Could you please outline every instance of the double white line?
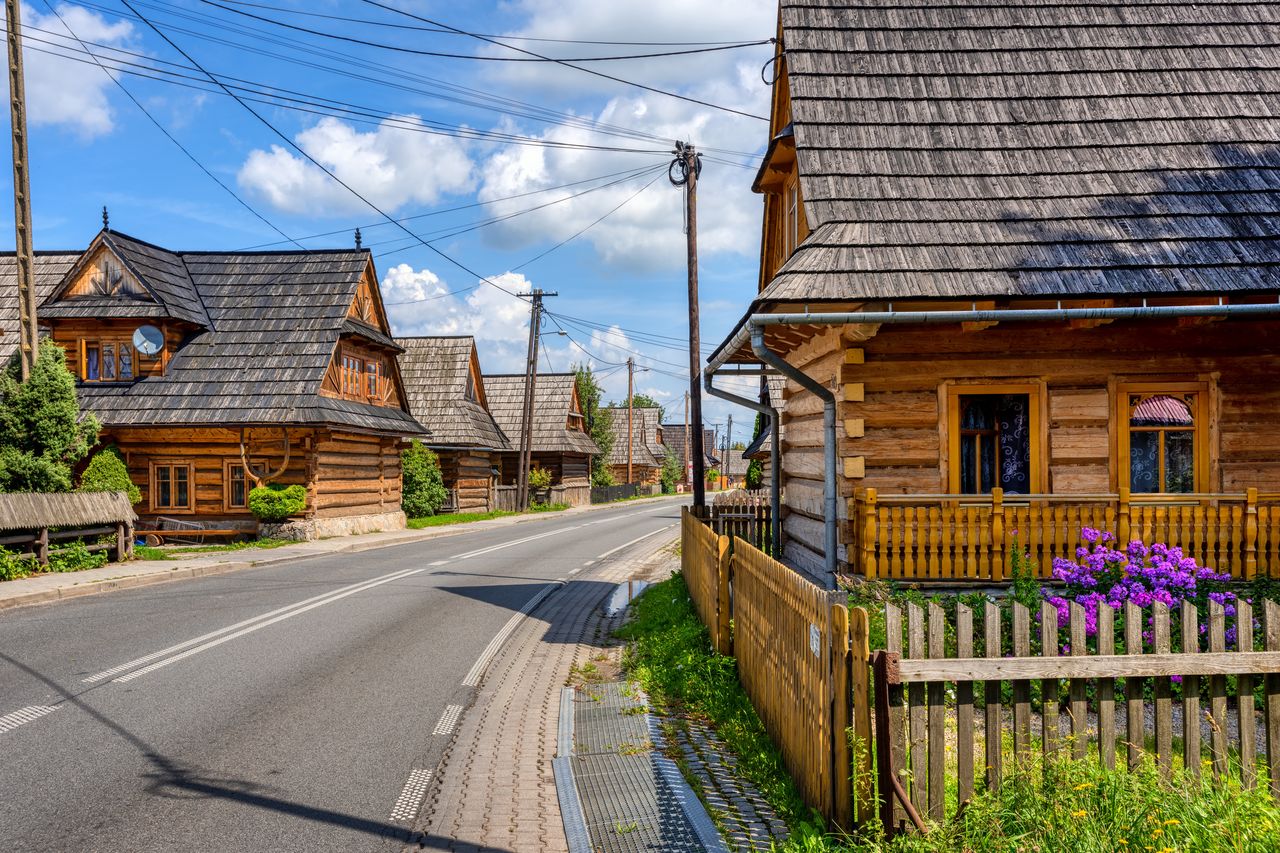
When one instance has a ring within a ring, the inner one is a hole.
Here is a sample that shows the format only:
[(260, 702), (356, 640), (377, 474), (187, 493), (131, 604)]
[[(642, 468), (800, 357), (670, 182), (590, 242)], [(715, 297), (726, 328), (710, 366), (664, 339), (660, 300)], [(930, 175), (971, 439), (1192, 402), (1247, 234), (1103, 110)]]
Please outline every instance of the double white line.
[(366, 590), (416, 574), (425, 570), (420, 568), (399, 571), (350, 585), (285, 606), (152, 653), (86, 677), (81, 682), (93, 684), (109, 679), (117, 682), (126, 682), (265, 627)]

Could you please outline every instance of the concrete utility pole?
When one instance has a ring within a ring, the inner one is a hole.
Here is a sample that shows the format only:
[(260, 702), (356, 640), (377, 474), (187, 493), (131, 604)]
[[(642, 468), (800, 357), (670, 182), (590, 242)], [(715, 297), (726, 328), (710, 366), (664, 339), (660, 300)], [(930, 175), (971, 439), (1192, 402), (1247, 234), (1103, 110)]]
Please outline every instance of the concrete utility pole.
[(520, 455), (517, 482), (517, 505), (522, 511), (528, 508), (528, 479), (531, 463), (531, 455), (534, 399), (537, 376), (541, 314), (543, 310), (542, 301), (544, 297), (558, 296), (557, 292), (546, 292), (540, 289), (534, 289), (529, 295), (531, 302), (530, 334), (526, 367), (522, 413)]
[(17, 274), (19, 302), (21, 379), (25, 382), (32, 372), (38, 353), (39, 338), (36, 311), (36, 288), (30, 202), (30, 192), (24, 76), (21, 40), (20, 0), (6, 0), (6, 16), (13, 158)]
[(633, 477), (633, 393), (634, 359), (629, 357), (627, 361), (628, 373), (628, 436), (627, 459), (627, 484), (634, 482)]
[(685, 211), (687, 242), (688, 292), (690, 323), (690, 418), (692, 422), (691, 443), (688, 450), (693, 462), (692, 483), (695, 507), (706, 507), (705, 463), (701, 403), (701, 369), (698, 282), (696, 201), (697, 180), (701, 169), (701, 159), (692, 144), (676, 142), (675, 157), (669, 168), (669, 178), (674, 185), (685, 187)]

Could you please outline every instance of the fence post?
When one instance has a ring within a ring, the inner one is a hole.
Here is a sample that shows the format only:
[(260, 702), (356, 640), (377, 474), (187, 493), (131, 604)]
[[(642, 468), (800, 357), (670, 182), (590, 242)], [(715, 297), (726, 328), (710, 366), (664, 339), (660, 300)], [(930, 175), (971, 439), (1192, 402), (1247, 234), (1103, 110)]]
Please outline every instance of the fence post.
[(1003, 499), (1003, 489), (998, 487), (992, 489), (991, 541), (992, 553), (992, 582), (1001, 582), (1004, 578), (1004, 555), (1005, 525)]
[(48, 565), (49, 561), (49, 529), (46, 527), (40, 529), (34, 544), (34, 551), (38, 562), (42, 565)]
[(869, 662), (870, 657), (868, 615), (864, 607), (849, 608), (849, 630), (854, 741), (853, 769), (854, 823), (865, 824), (873, 813), (874, 792), (872, 784), (871, 755), (871, 692)]
[(854, 816), (852, 781), (854, 763), (850, 736), (853, 728), (850, 640), (850, 613), (847, 607), (837, 601), (839, 593), (832, 593), (830, 608), (832, 633), (830, 663), (833, 681), (832, 724), (832, 774), (833, 820), (838, 827), (847, 830), (852, 829)]
[(729, 537), (719, 536), (717, 542), (717, 622), (715, 630), (716, 636), (716, 648), (722, 655), (732, 655), (733, 651), (731, 632), (731, 599), (730, 595), (731, 541)]
[[(1272, 673), (1264, 676), (1264, 701), (1265, 729), (1269, 770), (1269, 785), (1273, 798), (1280, 802), (1280, 674)], [(1280, 605), (1272, 601), (1263, 601), (1263, 614), (1264, 643), (1267, 651), (1280, 651)]]
[(1247, 488), (1246, 493), (1246, 511), (1244, 573), (1244, 580), (1253, 580), (1256, 574), (1257, 568), (1258, 509), (1258, 488)]
[(877, 494), (875, 488), (866, 488), (862, 499), (863, 505), (863, 533), (862, 537), (863, 573), (866, 578), (873, 579), (877, 576), (877, 563), (875, 550), (876, 540), (876, 506)]
[(1117, 546), (1121, 548), (1126, 547), (1130, 540), (1130, 490), (1126, 488), (1120, 488), (1119, 493), (1117, 520)]
[(115, 557), (115, 562), (123, 562), (129, 557), (130, 543), (131, 537), (126, 536), (127, 526), (125, 522), (119, 522), (116, 526), (116, 534)]

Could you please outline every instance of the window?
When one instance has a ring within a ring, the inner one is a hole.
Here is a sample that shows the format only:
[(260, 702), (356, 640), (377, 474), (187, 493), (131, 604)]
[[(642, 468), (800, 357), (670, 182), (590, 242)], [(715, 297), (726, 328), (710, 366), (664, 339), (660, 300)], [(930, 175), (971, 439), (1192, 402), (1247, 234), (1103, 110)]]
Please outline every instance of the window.
[(240, 509), (247, 509), (247, 498), (248, 490), (246, 474), (243, 464), (236, 462), (226, 461), (224, 472), (224, 497), (225, 509), (229, 510)]
[(151, 464), (151, 507), (152, 511), (189, 512), (193, 510), (191, 493), (192, 467), (189, 463), (172, 463), (165, 462)]
[(1042, 490), (1042, 453), (1038, 385), (1009, 385), (1005, 386), (951, 386), (948, 390), (948, 404), (950, 488), (954, 494), (987, 494), (997, 487), (1011, 494), (1028, 494)]
[(1202, 383), (1159, 385), (1121, 385), (1120, 390), (1120, 455), (1121, 485), (1136, 493), (1160, 493), (1183, 494), (1200, 491), (1207, 478), (1206, 418), (1204, 412), (1207, 390)]
[(381, 381), (383, 369), (381, 362), (373, 360), (366, 361), (366, 386), (365, 390), (368, 397), (372, 400), (377, 400), (380, 396)]
[(341, 385), (341, 393), (346, 396), (362, 396), (363, 370), (363, 361), (355, 356), (345, 355), (342, 358)]
[(91, 382), (130, 381), (135, 378), (134, 366), (136, 359), (136, 354), (131, 342), (115, 340), (81, 340), (81, 380)]

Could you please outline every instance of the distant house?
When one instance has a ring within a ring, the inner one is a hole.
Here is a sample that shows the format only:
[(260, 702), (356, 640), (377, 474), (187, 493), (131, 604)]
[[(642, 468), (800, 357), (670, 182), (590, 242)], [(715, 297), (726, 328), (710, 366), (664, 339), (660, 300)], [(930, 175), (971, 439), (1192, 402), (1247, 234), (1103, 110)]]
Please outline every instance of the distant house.
[[(540, 374), (536, 379), (532, 432), (532, 466), (550, 470), (553, 480), (552, 501), (582, 505), (590, 503), (590, 485), (591, 459), (600, 452), (589, 434), (577, 391), (575, 377), (572, 373)], [(510, 439), (512, 449), (502, 454), (501, 476), (503, 484), (515, 484), (518, 478), (525, 379), (523, 374), (513, 375), (485, 375), (484, 380), (490, 410), (497, 424)]]
[[(743, 456), (749, 461), (759, 461), (762, 473), (760, 489), (770, 489), (772, 474), (772, 453), (773, 449), (772, 428), (769, 418), (764, 418), (764, 424), (759, 435), (754, 438), (743, 452)], [(785, 409), (784, 395), (785, 387), (785, 379), (779, 376), (762, 377), (759, 401), (771, 406), (779, 412), (780, 420)], [(785, 442), (785, 427), (783, 427), (781, 439)]]
[[(401, 348), (390, 337), (371, 254), (366, 250), (239, 252), (172, 251), (105, 229), (83, 251), (45, 252), (38, 255), (39, 320), (67, 355), (82, 406), (102, 420), (102, 443), (117, 445), (143, 498), (137, 509), (145, 526), (164, 516), (219, 527), (253, 526), (247, 495), (259, 480), (307, 486), (307, 507), (299, 535), (322, 535), (401, 527), (400, 437), (422, 432), (408, 410), (396, 360)], [(9, 356), (16, 346), (16, 270), (12, 252), (0, 260), (0, 355)]]
[(764, 198), (760, 280), (742, 320), (712, 355), (709, 367), (761, 363), (786, 375), (784, 553), (789, 563), (830, 578), (832, 572), (927, 581), (1006, 580), (1011, 552), (1026, 548), (1043, 574), (1057, 557), (1074, 557), (1082, 526), (1182, 547), (1202, 563), (1242, 578), (1280, 570), (1278, 511), (1280, 484), (1280, 274), (1280, 117), (1268, 99), (1280, 81), (1273, 7), (1250, 4), (1156, 4), (859, 4), (836, 0), (782, 0), (767, 151), (753, 186)]
[[(682, 423), (668, 423), (661, 426), (665, 446), (680, 459), (684, 471), (690, 472), (690, 462), (686, 444), (687, 427)], [(703, 442), (704, 470), (710, 470), (718, 467), (720, 461), (715, 446), (715, 431), (711, 429), (704, 429)]]
[(400, 365), (411, 413), (427, 430), (423, 442), (438, 454), (446, 488), (454, 495), (451, 508), (461, 511), (486, 512), (494, 508), (494, 487), (499, 484), (503, 453), (513, 450), (510, 439), (497, 424), (488, 406), (486, 391), (473, 336), (451, 337), (408, 337), (395, 339), (404, 350), (400, 357)]
[[(654, 407), (633, 407), (630, 416), (631, 446), (628, 454), (628, 409), (624, 406), (602, 408), (610, 414), (614, 441), (607, 462), (611, 473), (617, 483), (657, 484), (660, 480), (661, 469), (667, 450), (662, 441), (661, 409)], [(632, 472), (628, 478), (628, 467)]]
[(745, 478), (750, 459), (746, 455), (746, 451), (731, 449), (722, 454), (722, 459), (719, 467), (723, 489), (742, 489), (746, 487)]

